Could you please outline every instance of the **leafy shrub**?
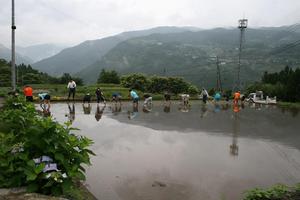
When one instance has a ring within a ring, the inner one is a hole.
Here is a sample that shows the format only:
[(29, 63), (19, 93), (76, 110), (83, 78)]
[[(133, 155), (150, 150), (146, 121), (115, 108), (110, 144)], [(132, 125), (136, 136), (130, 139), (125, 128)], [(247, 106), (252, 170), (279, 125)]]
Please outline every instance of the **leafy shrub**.
[(288, 186), (280, 184), (278, 184), (268, 189), (264, 189), (256, 188), (252, 190), (247, 191), (245, 196), (244, 200), (272, 200), (291, 199), (288, 197), (291, 197), (293, 192), (295, 192), (294, 189), (295, 188), (289, 188)]
[(131, 88), (145, 92), (148, 87), (149, 81), (145, 74), (135, 73), (134, 74), (126, 75), (122, 76), (121, 79), (121, 85), (124, 87)]
[[(38, 115), (33, 104), (29, 104), (18, 98), (11, 98), (6, 101), (4, 108), (0, 114), (0, 187), (8, 188), (12, 187), (27, 186), (28, 192), (37, 192), (46, 194), (70, 196), (76, 188), (76, 183), (81, 180), (85, 179), (83, 164), (90, 165), (90, 155), (95, 155), (88, 148), (93, 142), (85, 137), (76, 135), (72, 133), (75, 129), (70, 127), (69, 124), (62, 125), (50, 118), (52, 117), (45, 118)], [(58, 170), (46, 171), (46, 166), (50, 163), (42, 162), (35, 162), (34, 159), (43, 157), (41, 156), (46, 156), (53, 160), (51, 163), (55, 163)]]
[(192, 95), (196, 95), (199, 94), (199, 90), (196, 86), (192, 85), (191, 84), (188, 88), (188, 93)]
[(147, 91), (153, 93), (162, 93), (166, 91), (173, 94), (185, 93), (189, 93), (193, 95), (194, 95), (200, 92), (199, 91), (197, 87), (185, 81), (183, 78), (179, 77), (173, 77), (153, 76), (149, 76), (142, 74), (138, 73), (134, 73), (134, 74), (125, 75), (121, 77), (121, 85), (124, 87), (131, 88), (142, 91), (143, 92)]

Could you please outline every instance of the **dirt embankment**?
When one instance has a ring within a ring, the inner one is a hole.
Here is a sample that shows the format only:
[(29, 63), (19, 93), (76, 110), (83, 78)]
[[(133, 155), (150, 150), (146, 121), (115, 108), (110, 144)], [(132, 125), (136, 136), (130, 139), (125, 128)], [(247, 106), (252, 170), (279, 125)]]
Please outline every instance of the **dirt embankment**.
[(0, 200), (68, 200), (64, 198), (59, 198), (55, 197), (47, 196), (39, 194), (31, 193), (26, 193), (26, 189), (24, 188), (15, 188), (11, 189), (0, 189)]

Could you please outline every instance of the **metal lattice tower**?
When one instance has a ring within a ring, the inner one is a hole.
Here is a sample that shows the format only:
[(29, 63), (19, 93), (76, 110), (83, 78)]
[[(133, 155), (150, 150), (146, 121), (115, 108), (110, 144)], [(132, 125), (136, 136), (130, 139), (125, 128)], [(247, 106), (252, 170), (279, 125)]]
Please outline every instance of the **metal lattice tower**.
[(217, 90), (220, 92), (222, 92), (222, 87), (221, 79), (220, 66), (219, 65), (220, 63), (218, 55), (216, 58), (217, 72)]
[(239, 49), (238, 64), (237, 81), (237, 87), (239, 91), (241, 88), (240, 76), (241, 62), (242, 50), (245, 34), (245, 30), (247, 27), (248, 23), (248, 19), (241, 19), (237, 22), (239, 23), (238, 27), (240, 30), (240, 42)]

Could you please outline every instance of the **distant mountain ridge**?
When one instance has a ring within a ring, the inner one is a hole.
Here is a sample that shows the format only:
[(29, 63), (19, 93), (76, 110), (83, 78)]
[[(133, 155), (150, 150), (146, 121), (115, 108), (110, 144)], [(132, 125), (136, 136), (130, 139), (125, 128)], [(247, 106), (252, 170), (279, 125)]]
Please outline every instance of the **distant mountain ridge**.
[(108, 37), (102, 39), (86, 41), (75, 46), (63, 50), (59, 53), (49, 58), (40, 61), (33, 64), (33, 67), (37, 69), (48, 73), (52, 75), (60, 75), (65, 72), (73, 74), (78, 72), (90, 65), (101, 59), (104, 55), (121, 42), (131, 38), (148, 35), (155, 33), (166, 33), (183, 32), (189, 30), (198, 30), (198, 28), (188, 27), (178, 28), (180, 27), (159, 27), (151, 29), (136, 31), (125, 32), (114, 36)]
[(37, 45), (28, 46), (26, 47), (16, 46), (16, 51), (23, 56), (28, 57), (34, 62), (37, 62), (41, 60), (55, 55), (61, 51), (62, 50), (66, 48), (67, 47), (63, 45), (49, 44), (39, 44)]
[[(219, 56), (221, 68), (222, 80), (224, 86), (229, 87), (233, 85), (236, 80), (237, 63), (239, 43), (239, 30), (236, 28), (218, 28), (206, 30), (190, 27), (160, 27), (146, 30), (126, 32), (113, 36), (97, 40), (86, 41), (76, 46), (64, 50), (52, 57), (43, 60), (34, 64), (34, 67), (51, 74), (58, 75), (64, 72), (74, 74), (84, 79), (85, 83), (92, 83), (96, 81), (101, 69), (114, 69), (122, 74), (136, 72), (140, 72), (149, 74), (181, 76), (199, 85), (209, 87), (214, 87), (216, 80), (216, 65), (215, 56)], [(278, 55), (273, 55), (275, 50), (300, 39), (300, 33), (296, 31), (297, 25), (289, 27), (268, 27), (252, 29), (248, 28), (245, 35), (246, 37), (242, 57), (241, 78), (244, 84), (259, 80), (263, 71), (279, 71), (286, 65), (292, 65), (292, 67), (299, 65), (300, 48), (296, 46), (295, 48), (285, 53)]]
[[(11, 49), (8, 48), (1, 44), (0, 45), (0, 58), (4, 59), (8, 61), (11, 61)], [(29, 64), (33, 62), (33, 60), (31, 58), (23, 56), (17, 52), (16, 53), (16, 64), (20, 64), (24, 63), (25, 64)]]
[[(95, 82), (101, 69), (114, 69), (123, 74), (135, 72), (141, 72), (149, 74), (181, 76), (199, 85), (210, 87), (214, 87), (216, 82), (216, 62), (213, 57), (218, 56), (221, 60), (221, 74), (223, 78), (222, 82), (225, 87), (232, 87), (237, 79), (237, 63), (239, 43), (239, 31), (235, 29), (230, 29), (216, 28), (218, 29), (204, 30), (193, 32), (187, 31), (187, 32), (163, 34), (154, 34), (142, 37), (133, 38), (120, 43), (111, 50), (97, 62), (78, 73), (76, 75), (81, 77), (88, 83)], [(293, 49), (286, 54), (278, 56), (273, 56), (271, 52), (282, 45), (291, 43), (300, 38), (300, 33), (287, 31), (276, 29), (248, 29), (246, 32), (246, 40), (243, 51), (242, 58), (241, 78), (244, 85), (245, 84), (259, 80), (264, 70), (273, 71), (281, 70), (286, 64), (293, 65), (299, 64), (299, 51)]]

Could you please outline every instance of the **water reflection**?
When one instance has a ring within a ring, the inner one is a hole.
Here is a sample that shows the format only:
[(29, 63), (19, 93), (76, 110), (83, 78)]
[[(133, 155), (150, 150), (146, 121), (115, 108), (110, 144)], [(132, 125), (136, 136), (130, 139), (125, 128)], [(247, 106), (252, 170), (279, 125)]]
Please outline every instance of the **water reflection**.
[(296, 117), (298, 115), (299, 111), (299, 109), (293, 108), (289, 108), (281, 107), (281, 111), (283, 115), (286, 111), (287, 112), (291, 113), (293, 117)]
[(73, 101), (72, 105), (71, 107), (69, 103), (67, 103), (69, 111), (69, 114), (67, 116), (70, 123), (73, 123), (75, 119), (75, 104)]
[[(290, 113), (282, 114), (281, 110), (263, 106), (260, 112), (250, 107), (245, 102), (245, 109), (240, 105), (218, 103), (221, 108), (220, 112), (214, 114), (215, 105), (211, 103), (205, 105), (196, 101), (191, 104), (193, 109), (186, 114), (177, 109), (178, 104), (174, 103), (172, 113), (164, 114), (164, 107), (170, 107), (170, 104), (164, 104), (155, 101), (150, 114), (139, 113), (129, 102), (125, 102), (122, 109), (126, 111), (115, 116), (114, 112), (120, 109), (119, 105), (111, 104), (113, 113), (109, 110), (102, 119), (103, 107), (92, 104), (92, 112), (100, 113), (101, 123), (90, 122), (90, 115), (85, 115), (81, 112), (77, 112), (76, 125), (87, 136), (96, 142), (92, 147), (98, 156), (93, 157), (93, 165), (87, 169), (87, 183), (91, 186), (91, 190), (96, 197), (109, 200), (122, 199), (138, 200), (143, 199), (188, 199), (192, 200), (205, 199), (217, 200), (222, 199), (242, 199), (239, 195), (248, 188), (269, 185), (280, 182), (293, 184), (300, 181), (299, 170), (299, 161), (300, 137), (297, 131), (300, 129), (299, 118), (292, 117)], [(62, 111), (66, 104), (55, 104), (52, 109), (54, 116), (62, 122), (65, 120)], [(136, 114), (138, 116), (133, 120), (128, 120), (127, 111), (129, 109), (129, 118), (133, 119)], [(82, 104), (77, 104), (77, 109), (81, 110)], [(220, 198), (219, 194), (225, 195)], [(117, 163), (120, 167), (115, 167)]]
[(152, 110), (152, 104), (144, 104), (143, 107), (143, 112), (146, 113), (150, 113)]
[(51, 114), (50, 110), (37, 110), (38, 114), (43, 117), (50, 117), (51, 115)]
[(128, 119), (130, 119), (130, 120), (135, 118), (136, 116), (137, 118), (138, 112), (138, 105), (137, 104), (133, 104), (132, 111), (128, 110)]
[(200, 117), (203, 118), (207, 116), (208, 112), (207, 105), (206, 104), (202, 104), (201, 108), (201, 112)]
[(163, 111), (166, 113), (170, 113), (171, 109), (171, 102), (169, 101), (165, 101), (164, 103), (164, 107)]
[(233, 118), (233, 125), (232, 140), (232, 144), (230, 146), (230, 155), (234, 156), (238, 156), (239, 149), (238, 142), (238, 136), (240, 132), (240, 126), (239, 115), (240, 109), (238, 104), (234, 104), (233, 107), (233, 113), (234, 111)]
[(230, 107), (229, 103), (227, 102), (224, 104), (222, 104), (222, 110), (227, 111)]
[(96, 121), (99, 121), (102, 117), (104, 110), (106, 106), (106, 104), (104, 104), (104, 105), (100, 110), (100, 107), (98, 103), (97, 106), (95, 114), (95, 117)]
[(82, 105), (84, 114), (89, 115), (91, 112), (91, 107), (90, 103), (85, 104), (84, 102)]
[(233, 104), (233, 109), (234, 113), (238, 113), (240, 111), (240, 107), (239, 104)]
[(220, 112), (221, 108), (220, 104), (217, 102), (215, 102), (214, 105), (214, 112), (216, 113)]
[(111, 107), (110, 105), (111, 110), (114, 116), (115, 115), (119, 115), (117, 114), (121, 113), (122, 109), (122, 104), (120, 103), (114, 103)]
[(182, 103), (184, 104), (179, 104), (178, 110), (185, 113), (190, 111), (190, 109), (191, 105), (187, 103)]

